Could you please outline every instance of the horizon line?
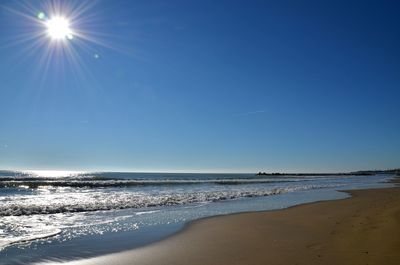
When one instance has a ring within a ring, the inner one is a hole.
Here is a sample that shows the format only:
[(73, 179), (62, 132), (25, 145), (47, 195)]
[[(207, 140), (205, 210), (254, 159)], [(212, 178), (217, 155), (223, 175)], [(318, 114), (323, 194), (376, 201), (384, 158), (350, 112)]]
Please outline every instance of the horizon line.
[(0, 169), (0, 171), (23, 172), (53, 172), (71, 174), (99, 173), (154, 173), (177, 174), (186, 174), (184, 173), (193, 174), (255, 174), (259, 173), (270, 174), (330, 174), (351, 173), (373, 171), (399, 171), (400, 167), (394, 167), (396, 168), (376, 169), (364, 169), (354, 170), (332, 171), (288, 171), (278, 170), (266, 171), (262, 170), (248, 171), (227, 171), (217, 170), (213, 171), (209, 170), (149, 170), (106, 170), (102, 169), (98, 170), (77, 170), (55, 169), (10, 169), (8, 168)]

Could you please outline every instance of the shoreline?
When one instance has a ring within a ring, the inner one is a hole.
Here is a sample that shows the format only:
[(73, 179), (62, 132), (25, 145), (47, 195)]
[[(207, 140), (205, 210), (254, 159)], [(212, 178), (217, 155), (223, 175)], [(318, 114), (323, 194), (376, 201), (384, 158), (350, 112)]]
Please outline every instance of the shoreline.
[[(166, 264), (262, 264), (267, 262), (273, 264), (400, 264), (400, 254), (396, 252), (400, 247), (400, 239), (390, 238), (400, 232), (400, 186), (390, 188), (342, 191), (350, 194), (351, 197), (337, 200), (321, 201), (292, 206), (288, 208), (268, 211), (238, 213), (219, 216), (207, 217), (189, 222), (177, 233), (162, 240), (145, 246), (122, 252), (86, 259), (67, 262), (62, 264), (78, 265), (95, 264)], [(364, 234), (375, 233), (383, 229), (387, 236), (378, 242), (374, 239), (368, 240), (358, 240)], [(384, 210), (388, 205), (398, 213), (398, 219), (390, 217)], [(395, 223), (394, 228), (388, 233), (385, 223), (389, 221)], [(394, 251), (385, 251), (382, 246), (394, 246)], [(357, 223), (351, 223), (354, 218), (363, 219)], [(362, 234), (353, 234), (355, 229)], [(383, 225), (372, 225), (373, 221)], [(348, 246), (349, 242), (358, 242)], [(392, 182), (399, 183), (398, 178)], [(364, 244), (373, 244), (368, 247)], [(364, 223), (370, 224), (365, 227)]]
[(400, 176), (397, 176), (387, 183), (395, 184), (393, 187), (375, 188), (362, 189), (348, 190), (338, 190), (336, 191), (350, 195), (347, 197), (338, 199), (334, 199), (320, 200), (298, 204), (279, 209), (275, 209), (258, 211), (249, 211), (233, 213), (211, 216), (204, 217), (187, 222), (180, 230), (173, 234), (153, 243), (136, 248), (129, 251), (133, 251), (137, 249), (149, 247), (155, 244), (158, 244), (169, 240), (169, 239), (184, 233), (197, 223), (200, 222), (206, 221), (210, 219), (215, 219), (224, 218), (232, 216), (246, 215), (251, 214), (270, 213), (288, 210), (310, 205), (331, 202), (349, 200), (357, 196), (355, 193), (360, 192), (374, 190), (380, 190), (393, 189), (398, 188), (400, 194)]

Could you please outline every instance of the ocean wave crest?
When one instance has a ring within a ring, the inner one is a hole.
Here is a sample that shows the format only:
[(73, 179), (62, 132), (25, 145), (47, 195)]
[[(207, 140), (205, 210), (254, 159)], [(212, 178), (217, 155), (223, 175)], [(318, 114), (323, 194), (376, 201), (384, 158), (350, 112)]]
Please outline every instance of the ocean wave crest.
[(242, 198), (267, 196), (296, 191), (323, 188), (329, 187), (327, 185), (303, 185), (283, 188), (244, 190), (203, 191), (193, 192), (151, 194), (127, 192), (114, 192), (110, 193), (98, 191), (94, 192), (78, 193), (34, 195), (26, 195), (15, 197), (8, 196), (0, 198), (0, 216), (14, 216), (44, 214), (66, 213), (96, 211), (113, 210), (132, 208), (140, 208), (155, 207), (179, 205), (208, 202), (212, 202)]
[(27, 187), (32, 189), (44, 186), (63, 187), (89, 188), (116, 187), (146, 186), (178, 185), (212, 184), (223, 185), (257, 184), (258, 183), (276, 183), (306, 181), (303, 179), (274, 179), (256, 178), (216, 179), (161, 179), (133, 180), (97, 179), (64, 179), (60, 180), (48, 179), (34, 179), (30, 178), (14, 179), (16, 178), (8, 179), (0, 179), (0, 188), (11, 187)]

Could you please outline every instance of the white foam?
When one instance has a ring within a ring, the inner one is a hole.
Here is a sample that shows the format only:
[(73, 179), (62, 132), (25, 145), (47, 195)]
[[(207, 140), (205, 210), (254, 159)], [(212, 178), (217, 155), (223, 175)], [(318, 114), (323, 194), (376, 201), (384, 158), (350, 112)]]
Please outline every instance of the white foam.
[(252, 188), (218, 189), (207, 191), (202, 190), (165, 192), (151, 193), (124, 191), (117, 191), (109, 192), (100, 190), (94, 191), (78, 192), (48, 193), (44, 192), (39, 195), (25, 195), (0, 197), (0, 216), (14, 216), (42, 214), (68, 213), (122, 209), (155, 207), (220, 201), (248, 197), (254, 197), (267, 196), (300, 190), (305, 190), (337, 186), (335, 185), (297, 185), (283, 188)]
[(139, 216), (141, 215), (148, 214), (156, 213), (160, 211), (161, 210), (155, 210), (151, 211), (147, 211), (139, 212), (134, 213)]
[(0, 238), (0, 251), (6, 247), (12, 245), (12, 244), (23, 243), (40, 239), (49, 238), (47, 237), (52, 237), (62, 232), (61, 231), (60, 229), (53, 229), (51, 230), (44, 230), (40, 231), (32, 232), (28, 235), (22, 236), (15, 236), (7, 238), (8, 237), (2, 238)]

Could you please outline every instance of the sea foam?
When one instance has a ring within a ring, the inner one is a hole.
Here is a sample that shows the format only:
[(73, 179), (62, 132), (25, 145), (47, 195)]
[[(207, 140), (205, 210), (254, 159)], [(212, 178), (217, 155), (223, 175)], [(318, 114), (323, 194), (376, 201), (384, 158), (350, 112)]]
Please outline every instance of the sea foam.
[(167, 206), (219, 201), (237, 199), (241, 198), (267, 196), (296, 191), (332, 187), (338, 186), (334, 184), (329, 185), (296, 185), (283, 188), (240, 189), (228, 190), (200, 191), (165, 193), (167, 192), (149, 194), (141, 192), (121, 191), (115, 191), (111, 192), (105, 191), (101, 191), (71, 192), (46, 194), (40, 194), (33, 196), (29, 195), (11, 196), (0, 197), (0, 216), (15, 216), (41, 214), (50, 214), (70, 212), (80, 212), (134, 208), (141, 208)]

